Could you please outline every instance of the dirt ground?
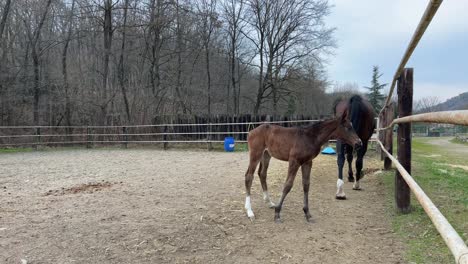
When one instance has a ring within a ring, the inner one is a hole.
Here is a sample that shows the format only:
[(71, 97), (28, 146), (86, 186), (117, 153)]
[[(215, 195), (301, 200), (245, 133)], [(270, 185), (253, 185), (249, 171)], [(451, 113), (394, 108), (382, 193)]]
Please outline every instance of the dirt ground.
[[(258, 176), (254, 180), (252, 202), (256, 220), (252, 223), (243, 211), (244, 195), (244, 175), (248, 160), (247, 152), (226, 153), (220, 152), (137, 149), (96, 149), (92, 150), (69, 150), (0, 154), (0, 263), (61, 263), (341, 263), (402, 263), (403, 246), (391, 229), (384, 187), (373, 172), (382, 165), (380, 161), (365, 159), (365, 166), (369, 170), (363, 181), (363, 191), (353, 191), (351, 182), (344, 186), (349, 200), (339, 201), (334, 199), (336, 180), (336, 157), (320, 155), (314, 162), (310, 196), (311, 212), (315, 223), (306, 223), (302, 210), (302, 187), (300, 174), (296, 179), (295, 185), (285, 202), (282, 213), (283, 224), (273, 222), (274, 212), (263, 203)], [(287, 164), (273, 159), (269, 169), (268, 183), (274, 200), (278, 199), (285, 176)]]

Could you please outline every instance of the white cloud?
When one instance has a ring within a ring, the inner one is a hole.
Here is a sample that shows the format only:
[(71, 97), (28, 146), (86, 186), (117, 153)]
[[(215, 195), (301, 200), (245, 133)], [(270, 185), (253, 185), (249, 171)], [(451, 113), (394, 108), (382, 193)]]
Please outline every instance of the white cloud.
[[(385, 74), (380, 81), (385, 82), (390, 81), (411, 38), (428, 4), (429, 0), (399, 0), (387, 1), (365, 0), (329, 0), (334, 7), (327, 23), (331, 26), (337, 27), (338, 48), (335, 57), (331, 58), (330, 68), (330, 79), (345, 82), (358, 82), (360, 87), (369, 84), (372, 64), (381, 65), (381, 72)], [(442, 56), (440, 48), (454, 41), (465, 41), (468, 33), (468, 17), (466, 13), (468, 6), (468, 0), (454, 0), (443, 2), (416, 50), (418, 58), (430, 58), (435, 55)], [(415, 80), (414, 91), (415, 99), (430, 96), (437, 96), (444, 100), (468, 91), (468, 79), (460, 78), (452, 83), (444, 82), (435, 75), (418, 75), (418, 80)], [(444, 54), (446, 60), (444, 66), (446, 70), (453, 68), (450, 72), (462, 74), (459, 63), (447, 64), (447, 61), (459, 62), (460, 58), (466, 57), (468, 66), (468, 53), (465, 49), (458, 51), (451, 50)], [(427, 67), (434, 70), (441, 65), (430, 60), (412, 60), (408, 66)], [(458, 57), (450, 60), (450, 56)], [(444, 76), (447, 80), (450, 76)], [(427, 62), (431, 63), (419, 65)]]

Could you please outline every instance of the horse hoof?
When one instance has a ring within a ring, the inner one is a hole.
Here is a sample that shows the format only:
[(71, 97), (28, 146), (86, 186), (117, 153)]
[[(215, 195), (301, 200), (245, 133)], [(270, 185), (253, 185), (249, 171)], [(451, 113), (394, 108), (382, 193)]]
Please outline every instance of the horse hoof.
[(271, 202), (270, 201), (269, 208), (273, 209), (276, 208), (276, 204), (275, 204)]
[(362, 190), (361, 187), (353, 187), (353, 190), (358, 190), (358, 191)]
[(253, 221), (255, 220), (255, 216), (253, 212), (251, 211), (247, 211), (247, 215), (250, 220)]
[(312, 218), (311, 216), (307, 217), (306, 216), (306, 221), (309, 223), (315, 223), (315, 222)]
[(275, 221), (274, 219), (275, 223), (279, 224), (282, 223), (282, 219), (280, 218), (276, 218), (275, 216)]
[(338, 196), (338, 195), (334, 197), (338, 200), (346, 200), (347, 199), (346, 196)]
[(350, 182), (354, 182), (355, 181), (354, 178), (350, 177), (348, 177), (348, 181)]

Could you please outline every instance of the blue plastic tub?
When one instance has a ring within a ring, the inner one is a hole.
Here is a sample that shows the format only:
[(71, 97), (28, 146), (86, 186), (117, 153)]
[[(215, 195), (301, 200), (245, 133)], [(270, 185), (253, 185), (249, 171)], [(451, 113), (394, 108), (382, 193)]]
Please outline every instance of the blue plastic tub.
[(224, 140), (224, 147), (225, 151), (229, 152), (233, 152), (235, 147), (235, 141), (233, 137), (226, 137)]

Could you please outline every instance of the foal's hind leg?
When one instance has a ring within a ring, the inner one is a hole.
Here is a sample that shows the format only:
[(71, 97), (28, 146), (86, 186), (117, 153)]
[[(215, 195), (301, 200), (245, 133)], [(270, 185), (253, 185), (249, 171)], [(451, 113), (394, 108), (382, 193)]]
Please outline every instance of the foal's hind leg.
[(367, 140), (366, 142), (363, 142), (363, 146), (357, 151), (356, 170), (356, 180), (353, 186), (353, 189), (356, 190), (361, 190), (360, 183), (361, 182), (359, 182), (362, 177), (363, 159), (364, 156), (367, 150), (368, 144)]
[(251, 205), (251, 188), (255, 170), (262, 156), (262, 154), (263, 150), (260, 151), (251, 149), (250, 154), (250, 159), (248, 168), (245, 174), (246, 199), (245, 204), (245, 208), (247, 212), (247, 216), (252, 220), (255, 218)]
[(269, 206), (271, 208), (275, 207), (275, 205), (271, 200), (268, 192), (267, 181), (266, 183), (267, 176), (267, 172), (271, 158), (271, 155), (267, 152), (269, 151), (264, 151), (263, 156), (261, 160), (260, 165), (258, 172), (258, 173), (263, 191), (263, 198), (264, 200)]
[(347, 145), (345, 146), (346, 152), (346, 157), (348, 164), (348, 181), (350, 182), (354, 182), (353, 172), (352, 168), (353, 156), (353, 147), (349, 145)]
[(280, 216), (280, 212), (282, 208), (282, 205), (285, 199), (285, 198), (290, 191), (293, 185), (295, 177), (300, 166), (298, 162), (294, 160), (290, 160), (289, 163), (288, 171), (288, 175), (286, 181), (284, 185), (283, 192), (280, 200), (278, 204), (275, 208), (275, 218), (274, 218), (277, 223), (281, 222)]
[(343, 167), (345, 162), (344, 143), (343, 143), (339, 140), (338, 139), (336, 144), (337, 152), (337, 157), (338, 173), (337, 188), (336, 199), (346, 199), (346, 196), (343, 189), (344, 182), (343, 181)]
[(305, 214), (306, 219), (308, 222), (312, 222), (311, 215), (309, 211), (308, 196), (310, 184), (310, 176), (312, 164), (312, 161), (308, 161), (301, 166), (302, 174), (302, 179), (304, 195), (304, 205), (303, 210)]

